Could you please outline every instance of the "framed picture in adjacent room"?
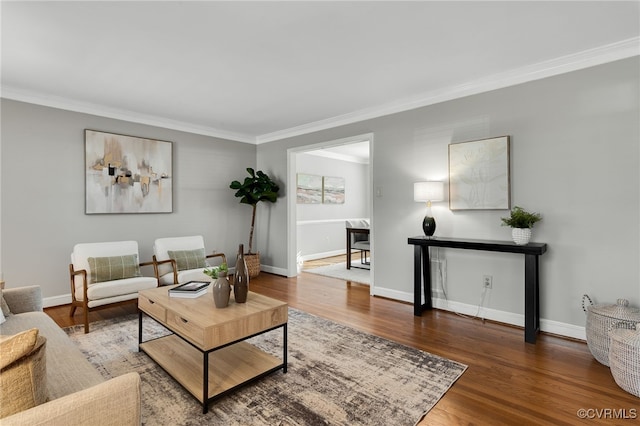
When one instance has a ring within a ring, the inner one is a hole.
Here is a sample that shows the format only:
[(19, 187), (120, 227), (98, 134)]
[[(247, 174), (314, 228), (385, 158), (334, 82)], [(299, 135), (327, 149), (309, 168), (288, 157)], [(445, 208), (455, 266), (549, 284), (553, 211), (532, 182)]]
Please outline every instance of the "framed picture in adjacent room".
[(334, 177), (324, 176), (323, 179), (323, 196), (322, 196), (324, 204), (344, 204), (345, 200), (345, 179), (341, 177)]
[(322, 203), (322, 176), (302, 173), (298, 173), (296, 177), (296, 199), (298, 204), (318, 204)]
[(502, 136), (487, 139), (449, 144), (449, 206), (451, 210), (497, 210), (510, 209), (510, 136)]
[(86, 129), (85, 137), (85, 214), (153, 213), (171, 213), (173, 209), (172, 158), (172, 142), (110, 133)]

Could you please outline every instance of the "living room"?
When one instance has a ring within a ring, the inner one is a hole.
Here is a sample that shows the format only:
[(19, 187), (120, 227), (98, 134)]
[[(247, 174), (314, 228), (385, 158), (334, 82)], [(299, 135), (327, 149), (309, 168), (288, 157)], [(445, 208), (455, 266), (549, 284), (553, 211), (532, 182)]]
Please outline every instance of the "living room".
[[(543, 220), (533, 228), (533, 241), (546, 243), (549, 251), (540, 258), (540, 331), (583, 341), (586, 337), (582, 295), (589, 294), (597, 303), (614, 303), (617, 298), (627, 298), (631, 306), (640, 306), (640, 238), (639, 65), (637, 3), (627, 1), (610, 7), (599, 21), (587, 2), (574, 2), (603, 33), (601, 43), (552, 57), (541, 55), (512, 69), (499, 69), (419, 100), (405, 98), (404, 109), (380, 108), (377, 115), (362, 112), (352, 121), (317, 122), (315, 126), (280, 128), (251, 137), (184, 126), (178, 114), (163, 121), (146, 110), (133, 115), (126, 105), (112, 106), (70, 99), (6, 80), (5, 23), (14, 5), (3, 4), (3, 66), (1, 174), (0, 272), (8, 287), (39, 283), (46, 307), (70, 303), (68, 267), (70, 253), (75, 243), (133, 239), (139, 243), (141, 260), (150, 260), (155, 238), (184, 235), (204, 235), (208, 250), (234, 254), (246, 238), (252, 210), (235, 200), (229, 182), (244, 177), (246, 166), (265, 171), (284, 188), (277, 203), (259, 206), (254, 244), (261, 253), (262, 272), (285, 277), (296, 276), (297, 230), (291, 212), (295, 207), (295, 168), (290, 165), (294, 155), (332, 141), (368, 136), (371, 143), (371, 180), (372, 272), (375, 277), (374, 295), (404, 303), (413, 302), (413, 248), (406, 239), (420, 234), (425, 205), (413, 201), (413, 182), (428, 180), (449, 181), (449, 144), (510, 135), (510, 204), (541, 213)], [(84, 138), (85, 128), (173, 142), (174, 208), (171, 214), (85, 215)], [(484, 318), (521, 327), (524, 321), (523, 261), (516, 255), (441, 249), (439, 255), (445, 259), (447, 300), (435, 293), (437, 308), (468, 314), (478, 313)], [(500, 224), (507, 210), (450, 210), (447, 199), (432, 204), (437, 224), (436, 237), (494, 240), (510, 240), (510, 230)], [(481, 303), (483, 275), (493, 276), (493, 286)], [(562, 22), (562, 26), (576, 25), (576, 37), (587, 37), (582, 23)], [(43, 69), (25, 64), (20, 72), (37, 74)], [(464, 65), (471, 68), (478, 57), (474, 54)], [(108, 93), (109, 81), (96, 80)], [(247, 110), (246, 117), (260, 112)]]

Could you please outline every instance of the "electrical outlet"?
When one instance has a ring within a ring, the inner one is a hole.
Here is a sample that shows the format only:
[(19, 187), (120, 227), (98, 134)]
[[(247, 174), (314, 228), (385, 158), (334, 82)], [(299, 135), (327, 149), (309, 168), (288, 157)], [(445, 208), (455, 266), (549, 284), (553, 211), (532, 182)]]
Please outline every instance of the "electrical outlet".
[(492, 287), (492, 276), (490, 275), (484, 275), (483, 278), (483, 287), (486, 288), (491, 289)]

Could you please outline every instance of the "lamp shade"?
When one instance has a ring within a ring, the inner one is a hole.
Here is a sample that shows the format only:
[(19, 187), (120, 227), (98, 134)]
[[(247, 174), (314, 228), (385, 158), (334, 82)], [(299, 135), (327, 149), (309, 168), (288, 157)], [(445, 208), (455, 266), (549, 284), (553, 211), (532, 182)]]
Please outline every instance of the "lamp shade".
[(427, 181), (423, 182), (418, 182), (414, 183), (414, 201), (419, 202), (436, 201), (440, 201), (444, 199), (444, 183), (440, 181)]

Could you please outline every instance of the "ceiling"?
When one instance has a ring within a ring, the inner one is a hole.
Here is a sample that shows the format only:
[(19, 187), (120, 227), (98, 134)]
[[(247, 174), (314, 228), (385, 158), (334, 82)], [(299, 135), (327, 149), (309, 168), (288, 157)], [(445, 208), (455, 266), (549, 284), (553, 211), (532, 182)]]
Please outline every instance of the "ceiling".
[(639, 1), (590, 1), (547, 2), (535, 1), (454, 1), (256, 2), (174, 1), (107, 2), (85, 1), (54, 2), (2, 2), (2, 97), (252, 143), (260, 143), (422, 106), (640, 54)]

